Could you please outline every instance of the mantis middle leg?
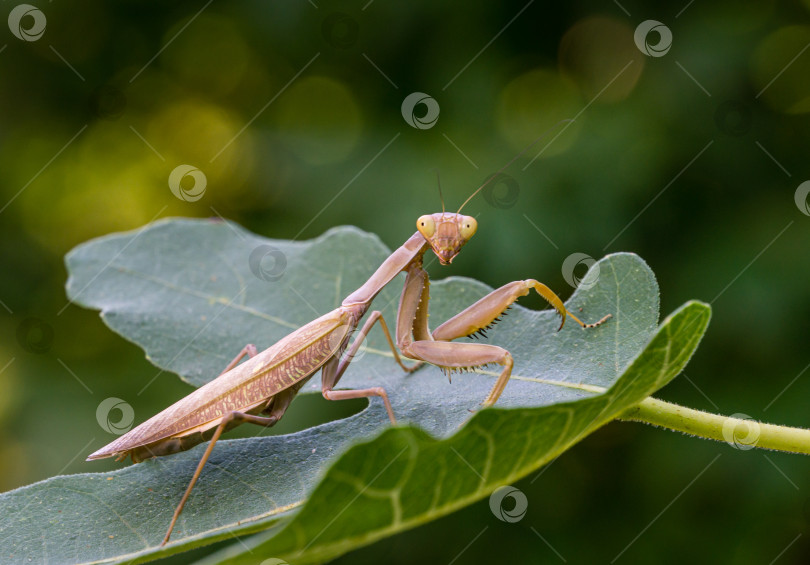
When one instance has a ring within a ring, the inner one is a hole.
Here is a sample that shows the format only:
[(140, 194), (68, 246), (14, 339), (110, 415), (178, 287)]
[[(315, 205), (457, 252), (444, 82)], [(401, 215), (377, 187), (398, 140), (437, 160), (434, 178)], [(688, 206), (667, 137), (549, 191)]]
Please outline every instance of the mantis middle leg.
[(337, 391), (333, 389), (351, 362), (374, 323), (379, 322), (397, 363), (407, 372), (411, 372), (419, 367), (421, 363), (408, 366), (403, 363), (391, 337), (386, 323), (380, 311), (373, 311), (359, 332), (359, 334), (342, 358), (334, 357), (325, 364), (322, 373), (322, 395), (329, 400), (338, 400), (378, 396), (382, 398), (391, 423), (396, 426), (396, 420), (386, 392), (382, 387), (373, 387), (365, 389), (341, 390)]

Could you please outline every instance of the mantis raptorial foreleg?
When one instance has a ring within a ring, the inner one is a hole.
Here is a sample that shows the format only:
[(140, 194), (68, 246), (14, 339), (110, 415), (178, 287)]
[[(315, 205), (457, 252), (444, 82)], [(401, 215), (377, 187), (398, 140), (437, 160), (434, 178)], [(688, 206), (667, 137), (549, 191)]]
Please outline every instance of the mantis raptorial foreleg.
[[(493, 345), (464, 343), (449, 343), (455, 339), (475, 334), (491, 327), (510, 305), (522, 296), (526, 296), (533, 289), (551, 305), (561, 317), (560, 330), (568, 316), (584, 328), (596, 327), (612, 316), (607, 315), (594, 324), (585, 324), (567, 310), (561, 300), (545, 285), (533, 279), (511, 282), (493, 291), (463, 311), (442, 324), (425, 339), (420, 337), (427, 331), (428, 279), (420, 264), (409, 271), (400, 306), (400, 315), (406, 314), (408, 319), (412, 320), (412, 326), (408, 329), (403, 326), (400, 343), (403, 353), (446, 369), (463, 369), (495, 363), (504, 367), (491, 391), (483, 402), (485, 406), (493, 405), (502, 393), (510, 377), (513, 366), (513, 358), (507, 350)], [(415, 341), (410, 340), (409, 332)]]
[(609, 314), (595, 323), (585, 324), (567, 310), (559, 297), (545, 285), (533, 279), (509, 283), (493, 291), (460, 313), (456, 315), (438, 327), (432, 334), (434, 340), (448, 341), (473, 334), (483, 329), (487, 329), (513, 303), (522, 296), (527, 296), (532, 288), (554, 308), (561, 318), (561, 322), (558, 330), (562, 328), (568, 316), (584, 328), (590, 328), (598, 326), (610, 317)]
[(505, 366), (495, 385), (485, 400), (483, 404), (488, 406), (496, 402), (509, 379), (513, 365), (513, 359), (508, 351), (500, 347), (486, 344), (468, 343), (453, 343), (445, 341), (415, 341), (409, 348), (410, 353), (421, 359), (444, 369), (467, 369), (496, 363)]

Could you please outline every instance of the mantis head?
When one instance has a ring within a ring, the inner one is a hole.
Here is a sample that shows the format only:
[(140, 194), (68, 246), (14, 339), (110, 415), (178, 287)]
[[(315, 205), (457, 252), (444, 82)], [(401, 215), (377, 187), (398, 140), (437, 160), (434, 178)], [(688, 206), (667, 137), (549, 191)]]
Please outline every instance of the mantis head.
[[(561, 123), (572, 123), (574, 119), (564, 119), (548, 129), (514, 157), (496, 173), (492, 175), (477, 189), (473, 192), (461, 206), (456, 213), (448, 213), (444, 211), (444, 202), (442, 197), (442, 212), (421, 216), (417, 221), (417, 229), (430, 245), (435, 254), (443, 265), (451, 263), (462, 247), (475, 234), (477, 227), (477, 221), (473, 217), (460, 214), (462, 208), (522, 155)], [(441, 198), (441, 185), (439, 181), (439, 193)]]
[(475, 218), (457, 213), (447, 213), (443, 212), (421, 216), (417, 221), (417, 229), (430, 245), (442, 265), (450, 264), (462, 247), (475, 234), (477, 227), (477, 222)]
[(450, 264), (463, 246), (475, 233), (477, 229), (477, 221), (471, 216), (461, 215), (461, 210), (468, 203), (517, 159), (555, 127), (564, 122), (570, 122), (574, 120), (561, 120), (536, 139), (505, 165), (499, 171), (492, 175), (465, 200), (456, 213), (447, 213), (444, 209), (444, 202), (441, 196), (441, 185), (438, 181), (439, 194), (442, 202), (442, 212), (421, 216), (417, 221), (417, 229), (430, 245), (435, 254), (443, 265)]
[[(444, 202), (442, 197), (442, 212), (421, 216), (417, 221), (417, 229), (430, 245), (443, 266), (449, 264), (459, 252), (462, 246), (475, 234), (477, 227), (477, 221), (473, 217), (460, 214), (462, 208), (522, 155), (560, 124), (565, 123), (572, 123), (574, 119), (564, 119), (549, 128), (513, 158), (497, 172), (489, 177), (480, 187), (473, 192), (461, 206), (456, 213), (445, 213), (444, 208)], [(439, 193), (441, 198), (441, 185), (439, 181)]]

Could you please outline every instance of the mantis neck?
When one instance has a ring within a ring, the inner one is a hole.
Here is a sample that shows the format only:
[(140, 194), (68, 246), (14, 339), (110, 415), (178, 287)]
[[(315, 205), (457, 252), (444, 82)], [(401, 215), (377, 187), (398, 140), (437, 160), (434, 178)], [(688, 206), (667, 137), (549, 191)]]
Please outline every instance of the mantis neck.
[(420, 260), (430, 245), (418, 231), (405, 242), (405, 243), (391, 254), (362, 286), (347, 297), (342, 303), (343, 307), (362, 305), (367, 308), (379, 292), (395, 277), (404, 270), (415, 260)]

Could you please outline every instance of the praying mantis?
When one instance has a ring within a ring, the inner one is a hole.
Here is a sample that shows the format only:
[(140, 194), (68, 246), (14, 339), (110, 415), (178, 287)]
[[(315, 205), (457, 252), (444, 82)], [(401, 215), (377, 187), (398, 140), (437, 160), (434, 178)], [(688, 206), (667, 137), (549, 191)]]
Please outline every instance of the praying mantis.
[[(498, 346), (480, 343), (457, 343), (452, 340), (485, 331), (519, 298), (534, 290), (554, 308), (561, 318), (560, 330), (568, 317), (584, 328), (597, 327), (610, 318), (610, 313), (594, 323), (584, 323), (566, 309), (561, 299), (545, 285), (533, 279), (511, 282), (493, 291), (431, 331), (428, 326), (429, 280), (423, 265), (424, 256), (430, 249), (442, 265), (449, 265), (478, 230), (476, 218), (460, 214), (465, 205), (498, 175), (493, 176), (469, 196), (456, 213), (443, 212), (420, 216), (416, 223), (417, 231), (387, 258), (363, 285), (344, 299), (339, 307), (299, 328), (260, 353), (253, 344), (247, 344), (216, 378), (89, 456), (87, 461), (115, 456), (120, 461), (130, 456), (134, 462), (187, 450), (205, 441), (209, 443), (175, 511), (161, 545), (168, 542), (179, 516), (215, 445), (223, 433), (243, 423), (271, 427), (279, 421), (300, 389), (320, 369), (322, 394), (328, 400), (381, 397), (392, 425), (397, 424), (386, 389), (376, 387), (354, 390), (334, 390), (375, 322), (380, 325), (397, 364), (406, 372), (412, 372), (425, 362), (449, 372), (496, 364), (503, 367), (493, 387), (483, 402), (483, 406), (491, 406), (498, 400), (510, 377), (514, 362), (510, 352)], [(402, 271), (406, 276), (397, 312), (394, 340), (380, 311), (371, 312), (351, 345), (350, 340), (378, 293)], [(402, 357), (416, 362), (407, 366)]]

